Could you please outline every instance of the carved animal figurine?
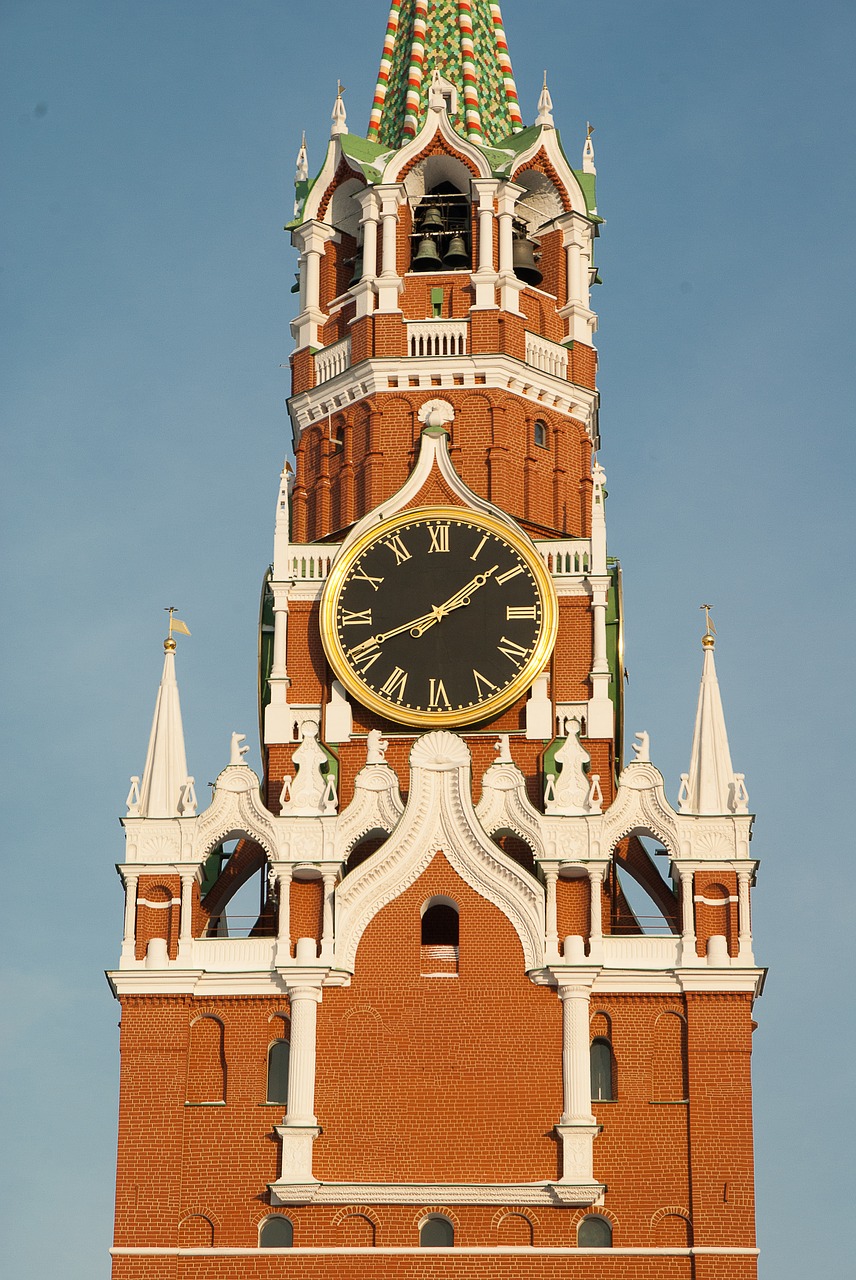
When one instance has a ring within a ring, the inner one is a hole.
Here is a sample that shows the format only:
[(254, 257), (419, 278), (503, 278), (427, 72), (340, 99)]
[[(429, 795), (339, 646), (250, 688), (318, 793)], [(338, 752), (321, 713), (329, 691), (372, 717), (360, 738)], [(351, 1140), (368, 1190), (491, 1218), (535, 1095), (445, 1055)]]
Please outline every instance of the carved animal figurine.
[(371, 765), (384, 764), (387, 749), (389, 744), (387, 740), (383, 738), (380, 730), (374, 729), (369, 732), (367, 738), (367, 749), (366, 764)]
[(635, 734), (635, 739), (632, 745), (635, 757), (634, 763), (650, 763), (650, 739), (649, 734), (645, 731), (640, 731)]
[(245, 741), (245, 735), (233, 731), (231, 738), (230, 765), (239, 765), (243, 764), (243, 758), (250, 750), (249, 746)]

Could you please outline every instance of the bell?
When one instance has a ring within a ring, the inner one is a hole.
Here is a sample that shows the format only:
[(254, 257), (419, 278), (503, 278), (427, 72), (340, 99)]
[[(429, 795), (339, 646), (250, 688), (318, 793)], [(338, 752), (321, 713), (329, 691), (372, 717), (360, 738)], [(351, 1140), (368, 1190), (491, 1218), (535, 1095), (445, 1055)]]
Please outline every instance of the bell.
[(465, 268), (470, 265), (470, 258), (463, 235), (457, 234), (452, 237), (442, 263), (451, 270)]
[(536, 262), (533, 242), (523, 236), (513, 240), (513, 269), (516, 276), (529, 284), (536, 286), (542, 282), (543, 276)]
[(415, 271), (434, 271), (442, 269), (443, 264), (437, 249), (436, 241), (428, 235), (420, 240), (417, 252), (411, 263), (411, 269)]
[(363, 272), (363, 253), (359, 250), (354, 260), (354, 270), (348, 286), (350, 288), (361, 280)]
[(424, 215), (419, 224), (420, 231), (425, 232), (442, 232), (445, 228), (444, 221), (439, 207), (435, 206), (430, 206), (426, 210)]

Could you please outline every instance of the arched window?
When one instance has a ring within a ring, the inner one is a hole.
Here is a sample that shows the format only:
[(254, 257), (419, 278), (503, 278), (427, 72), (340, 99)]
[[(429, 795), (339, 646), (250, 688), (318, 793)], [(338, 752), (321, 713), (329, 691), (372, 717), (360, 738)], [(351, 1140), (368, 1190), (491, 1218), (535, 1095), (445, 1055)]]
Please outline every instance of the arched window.
[(608, 1219), (599, 1215), (592, 1215), (584, 1218), (578, 1227), (577, 1244), (582, 1247), (612, 1247), (612, 1226)]
[(187, 1075), (187, 1102), (191, 1104), (204, 1104), (221, 1103), (225, 1100), (226, 1070), (224, 1051), (223, 1025), (217, 1018), (203, 1014), (191, 1024), (189, 1038)]
[(457, 976), (459, 951), (459, 917), (456, 905), (449, 899), (438, 897), (429, 900), (423, 907), (421, 925), (421, 975), (429, 977)]
[(442, 1216), (433, 1216), (424, 1220), (420, 1226), (420, 1247), (427, 1247), (448, 1248), (454, 1245), (454, 1225), (449, 1219)]
[(290, 1051), (290, 1042), (285, 1039), (278, 1039), (271, 1044), (268, 1051), (267, 1092), (267, 1102), (287, 1104)]
[(590, 1051), (591, 1098), (598, 1101), (613, 1100), (614, 1096), (613, 1085), (612, 1056), (612, 1047), (608, 1039), (598, 1037), (591, 1042)]
[(459, 917), (457, 908), (450, 902), (443, 901), (427, 906), (422, 916), (421, 929), (421, 945), (438, 945), (459, 946)]
[(291, 1220), (282, 1215), (274, 1215), (265, 1219), (261, 1226), (259, 1237), (259, 1245), (263, 1248), (280, 1248), (293, 1246), (293, 1226)]
[(534, 425), (534, 442), (537, 447), (548, 448), (547, 425), (541, 420), (537, 420)]

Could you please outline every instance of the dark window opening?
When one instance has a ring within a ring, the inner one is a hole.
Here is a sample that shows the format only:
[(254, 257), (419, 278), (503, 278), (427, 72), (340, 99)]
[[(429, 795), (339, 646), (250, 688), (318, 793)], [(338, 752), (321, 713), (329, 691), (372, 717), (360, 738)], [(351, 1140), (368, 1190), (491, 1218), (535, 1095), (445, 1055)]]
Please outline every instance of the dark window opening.
[(584, 1247), (612, 1247), (612, 1227), (608, 1219), (602, 1216), (588, 1216), (581, 1222), (578, 1232), (578, 1245)]
[(281, 1215), (276, 1215), (266, 1219), (262, 1226), (259, 1239), (260, 1247), (265, 1248), (293, 1247), (293, 1226), (291, 1220)]
[(421, 929), (421, 945), (434, 945), (459, 946), (459, 917), (458, 912), (453, 906), (442, 903), (429, 907), (422, 916)]
[(420, 1247), (452, 1247), (454, 1243), (454, 1227), (451, 1221), (442, 1217), (432, 1217), (423, 1222), (420, 1228)]
[(287, 1104), (290, 1051), (290, 1043), (286, 1040), (277, 1040), (270, 1047), (268, 1053), (267, 1102)]
[(548, 448), (547, 427), (544, 422), (539, 420), (534, 423), (534, 442), (537, 447)]
[(610, 1042), (604, 1038), (597, 1038), (591, 1043), (590, 1052), (591, 1080), (591, 1094), (592, 1100), (614, 1100), (613, 1086), (612, 1049)]

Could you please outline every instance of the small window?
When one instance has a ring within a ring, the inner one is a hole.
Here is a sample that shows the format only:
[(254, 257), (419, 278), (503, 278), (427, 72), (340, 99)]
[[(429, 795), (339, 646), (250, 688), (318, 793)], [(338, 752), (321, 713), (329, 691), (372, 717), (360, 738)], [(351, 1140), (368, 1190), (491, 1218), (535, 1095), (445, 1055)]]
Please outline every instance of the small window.
[(259, 1237), (259, 1243), (261, 1248), (280, 1248), (293, 1246), (293, 1226), (291, 1220), (282, 1215), (277, 1215), (266, 1218), (262, 1225)]
[(591, 1100), (605, 1101), (614, 1099), (612, 1062), (612, 1048), (610, 1042), (604, 1038), (597, 1038), (591, 1042), (590, 1053), (591, 1081)]
[(597, 1215), (592, 1215), (583, 1219), (579, 1226), (578, 1233), (578, 1245), (582, 1247), (612, 1247), (612, 1226), (607, 1218)]
[(447, 1248), (454, 1246), (454, 1226), (450, 1220), (440, 1215), (426, 1219), (420, 1226), (420, 1247), (428, 1247)]
[(421, 945), (440, 945), (459, 946), (459, 919), (458, 912), (454, 906), (444, 903), (438, 903), (427, 908), (422, 916), (421, 929)]
[(288, 1088), (290, 1049), (290, 1044), (288, 1040), (281, 1039), (272, 1043), (268, 1051), (267, 1094), (267, 1102), (286, 1105), (288, 1097)]
[(547, 426), (543, 421), (539, 420), (534, 423), (534, 442), (536, 446), (546, 449), (548, 447), (547, 432)]

